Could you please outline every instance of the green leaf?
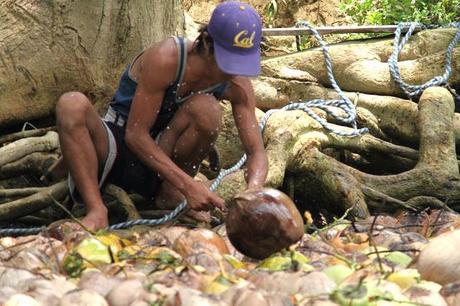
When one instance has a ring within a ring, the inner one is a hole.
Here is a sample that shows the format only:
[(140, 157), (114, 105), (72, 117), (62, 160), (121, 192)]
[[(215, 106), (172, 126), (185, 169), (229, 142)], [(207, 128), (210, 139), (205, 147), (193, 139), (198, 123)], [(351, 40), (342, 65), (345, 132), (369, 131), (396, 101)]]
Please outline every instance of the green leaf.
[(225, 253), (224, 258), (234, 269), (245, 269), (245, 265), (239, 260), (233, 256)]
[(393, 251), (395, 252), (388, 253), (384, 258), (399, 265), (404, 268), (405, 268), (412, 262), (412, 258), (406, 254), (402, 252), (398, 251)]
[(222, 275), (218, 275), (215, 279), (208, 284), (204, 289), (204, 292), (210, 294), (219, 294), (225, 291), (234, 284), (231, 282)]
[(352, 274), (353, 274), (353, 270), (347, 266), (343, 265), (333, 265), (335, 266), (330, 266), (323, 270), (322, 272), (324, 273), (338, 285), (343, 282), (346, 278)]
[(158, 260), (160, 264), (171, 265), (176, 263), (177, 259), (170, 253), (165, 250), (162, 250), (154, 255), (152, 259)]
[(292, 261), (295, 261), (299, 263), (300, 264), (307, 264), (311, 261), (308, 258), (301, 253), (297, 251), (292, 251), (291, 253), (291, 257)]
[(354, 284), (348, 284), (344, 286), (339, 286), (333, 293), (331, 297), (333, 301), (337, 302), (340, 306), (368, 306), (375, 305), (374, 300), (382, 295), (382, 293), (379, 289), (374, 283), (361, 282)]
[(332, 300), (343, 306), (368, 306), (369, 302), (368, 290), (364, 284), (358, 286), (354, 285), (348, 285), (344, 287), (338, 289), (334, 292), (332, 296)]
[(292, 263), (291, 259), (287, 257), (275, 256), (274, 257), (270, 257), (261, 262), (257, 267), (261, 269), (263, 269), (271, 271), (277, 271), (286, 270), (292, 267)]
[(63, 268), (66, 273), (70, 276), (75, 278), (80, 276), (81, 272), (85, 269), (83, 259), (79, 253), (75, 252), (70, 252), (65, 258), (63, 264)]
[(352, 0), (341, 0), (339, 6), (340, 10), (349, 16), (353, 22), (360, 24), (366, 23), (375, 24), (395, 24), (404, 21), (418, 21), (426, 24), (447, 23), (460, 20), (460, 0), (454, 0), (431, 1), (421, 0), (362, 0), (358, 1)]

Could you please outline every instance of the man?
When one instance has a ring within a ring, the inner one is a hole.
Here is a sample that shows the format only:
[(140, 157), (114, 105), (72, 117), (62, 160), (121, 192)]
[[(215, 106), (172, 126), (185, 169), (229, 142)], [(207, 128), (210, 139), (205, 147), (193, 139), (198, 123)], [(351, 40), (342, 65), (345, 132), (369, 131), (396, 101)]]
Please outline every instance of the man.
[(107, 180), (151, 198), (155, 197), (157, 205), (167, 202), (177, 205), (184, 197), (192, 210), (203, 210), (213, 206), (224, 209), (224, 201), (200, 182), (193, 180), (200, 164), (214, 145), (220, 127), (221, 111), (218, 99), (231, 100), (233, 114), (243, 145), (248, 156), (246, 180), (248, 189), (262, 187), (267, 174), (267, 161), (262, 140), (255, 116), (255, 99), (252, 86), (248, 76), (257, 76), (260, 71), (260, 55), (261, 21), (255, 10), (247, 4), (234, 1), (220, 3), (214, 10), (208, 26), (201, 29), (199, 37), (193, 42), (177, 37), (167, 39), (151, 46), (137, 56), (122, 75), (119, 86), (104, 121), (100, 119), (87, 97), (80, 92), (70, 92), (61, 96), (56, 107), (57, 124), (64, 161), (70, 171), (69, 184), (71, 188), (76, 187), (80, 200), (86, 204), (87, 213), (81, 222), (92, 230), (108, 227), (107, 211), (98, 188)]

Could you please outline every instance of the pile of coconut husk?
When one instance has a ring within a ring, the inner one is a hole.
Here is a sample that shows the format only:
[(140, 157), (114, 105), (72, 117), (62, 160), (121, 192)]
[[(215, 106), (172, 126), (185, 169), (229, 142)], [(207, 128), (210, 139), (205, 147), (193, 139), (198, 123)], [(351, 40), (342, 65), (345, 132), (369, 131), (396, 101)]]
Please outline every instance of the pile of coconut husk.
[(456, 249), (460, 240), (460, 217), (445, 210), (432, 210), (420, 214), (402, 213), (396, 217), (373, 217), (357, 222), (349, 222), (343, 217), (318, 230), (311, 222), (307, 222), (307, 232), (299, 242), (263, 260), (255, 260), (244, 256), (233, 248), (226, 236), (224, 225), (213, 229), (192, 228), (181, 225), (172, 225), (159, 228), (139, 227), (124, 231), (88, 233), (71, 222), (60, 222), (44, 229), (39, 235), (14, 238), (6, 237), (0, 239), (0, 304), (5, 305), (93, 305), (139, 306), (144, 305), (268, 305), (272, 306), (293, 305), (458, 305), (460, 301), (460, 256)]

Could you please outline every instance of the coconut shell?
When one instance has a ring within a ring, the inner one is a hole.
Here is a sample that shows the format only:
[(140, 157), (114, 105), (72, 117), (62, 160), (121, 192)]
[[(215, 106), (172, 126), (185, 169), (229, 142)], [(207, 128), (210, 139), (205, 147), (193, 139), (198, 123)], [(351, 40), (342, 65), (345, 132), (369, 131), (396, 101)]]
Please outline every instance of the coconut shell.
[(275, 189), (267, 188), (262, 189), (246, 191), (239, 194), (232, 199), (229, 206), (226, 224), (228, 236), (231, 242), (238, 251), (247, 256), (258, 259), (263, 259), (280, 250), (287, 247), (301, 239), (304, 232), (304, 225), (303, 220), (295, 205), (287, 195)]
[(460, 230), (454, 230), (454, 231), (440, 235), (432, 239), (421, 252), (415, 262), (415, 267), (420, 273), (423, 279), (435, 282), (444, 285), (453, 282), (460, 281), (460, 254), (457, 247), (460, 245)]
[(223, 255), (226, 254), (230, 254), (223, 239), (218, 235), (212, 231), (207, 229), (201, 228), (186, 231), (179, 236), (174, 242), (173, 249), (178, 253), (184, 258), (192, 254), (207, 251), (211, 253), (215, 253)]

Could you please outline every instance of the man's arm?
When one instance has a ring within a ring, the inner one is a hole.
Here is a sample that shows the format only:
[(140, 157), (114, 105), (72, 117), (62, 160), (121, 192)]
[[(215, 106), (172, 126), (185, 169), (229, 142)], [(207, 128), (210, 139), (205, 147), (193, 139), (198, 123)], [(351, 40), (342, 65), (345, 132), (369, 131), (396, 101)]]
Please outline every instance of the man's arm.
[(264, 149), (262, 137), (255, 115), (255, 107), (256, 103), (253, 88), (250, 80), (246, 77), (234, 77), (231, 82), (231, 86), (227, 91), (224, 98), (230, 100), (232, 104), (232, 110), (236, 125), (238, 129), (239, 135), (248, 158), (247, 161), (247, 167), (246, 180), (248, 189), (254, 189), (263, 187), (267, 175), (268, 167), (268, 160)]
[(142, 59), (142, 69), (139, 76), (137, 89), (131, 107), (126, 128), (125, 141), (130, 150), (145, 164), (158, 173), (167, 181), (177, 188), (186, 198), (189, 204), (192, 209), (201, 209), (206, 208), (209, 203), (224, 209), (224, 202), (215, 194), (211, 192), (202, 184), (194, 180), (174, 163), (155, 142), (150, 135), (150, 131), (158, 116), (164, 96), (165, 91), (175, 76), (177, 58), (167, 55), (171, 53), (171, 49), (160, 45), (147, 50)]

